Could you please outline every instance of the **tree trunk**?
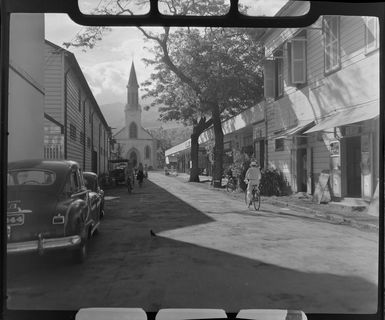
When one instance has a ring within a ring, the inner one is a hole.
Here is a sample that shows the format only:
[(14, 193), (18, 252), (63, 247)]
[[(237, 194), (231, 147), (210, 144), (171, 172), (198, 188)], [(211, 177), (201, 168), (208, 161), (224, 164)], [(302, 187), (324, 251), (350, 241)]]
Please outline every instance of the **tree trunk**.
[(195, 133), (195, 126), (191, 135), (191, 155), (192, 167), (190, 171), (190, 175), (189, 182), (199, 182), (199, 171), (198, 162), (199, 144), (198, 140), (199, 138), (199, 134)]
[(213, 104), (212, 109), (212, 115), (214, 130), (215, 139), (214, 154), (213, 182), (214, 188), (222, 188), (223, 159), (223, 137), (224, 137), (218, 104)]
[(205, 117), (203, 117), (198, 121), (200, 122), (195, 122), (193, 128), (193, 132), (191, 135), (191, 155), (192, 167), (190, 171), (190, 175), (189, 182), (199, 182), (199, 171), (198, 162), (199, 148), (199, 144), (198, 140), (200, 135), (208, 128), (210, 127), (212, 123), (212, 119), (209, 119), (207, 122)]

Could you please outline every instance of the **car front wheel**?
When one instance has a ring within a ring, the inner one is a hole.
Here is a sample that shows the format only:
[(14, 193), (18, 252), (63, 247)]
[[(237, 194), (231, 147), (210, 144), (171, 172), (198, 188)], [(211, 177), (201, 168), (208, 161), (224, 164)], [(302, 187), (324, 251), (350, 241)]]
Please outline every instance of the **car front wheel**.
[(84, 262), (87, 258), (87, 241), (83, 241), (80, 246), (73, 251), (73, 259), (75, 263), (80, 264)]

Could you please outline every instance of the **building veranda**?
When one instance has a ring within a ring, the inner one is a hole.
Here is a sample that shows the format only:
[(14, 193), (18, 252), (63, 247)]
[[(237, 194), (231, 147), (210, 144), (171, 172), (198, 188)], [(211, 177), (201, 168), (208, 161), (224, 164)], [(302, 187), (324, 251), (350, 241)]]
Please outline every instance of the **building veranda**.
[[(273, 168), (279, 170), (284, 176), (293, 192), (303, 192), (313, 196), (321, 180), (326, 177), (328, 190), (332, 200), (338, 201), (345, 198), (352, 198), (370, 201), (378, 187), (379, 169), (379, 30), (377, 17), (343, 16), (322, 16), (313, 25), (306, 28), (278, 29), (266, 29), (261, 38), (265, 48), (264, 71), (264, 100), (257, 105), (221, 123), (224, 134), (224, 170), (234, 159), (235, 155), (241, 153), (257, 160), (263, 168)], [(167, 162), (178, 170), (188, 173), (190, 166), (190, 153), (189, 140), (169, 149), (165, 153)], [(210, 173), (211, 160), (207, 152), (213, 140), (213, 130), (209, 129), (199, 137), (200, 151), (199, 167), (206, 173)], [(308, 11), (306, 2), (288, 2), (276, 15), (300, 15)]]

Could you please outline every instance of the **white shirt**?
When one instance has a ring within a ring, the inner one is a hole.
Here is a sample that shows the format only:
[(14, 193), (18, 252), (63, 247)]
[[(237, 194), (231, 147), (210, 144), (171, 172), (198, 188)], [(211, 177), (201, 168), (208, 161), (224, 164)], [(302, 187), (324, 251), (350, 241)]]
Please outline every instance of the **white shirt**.
[(259, 181), (261, 177), (261, 173), (259, 167), (251, 167), (247, 170), (245, 178), (251, 180), (257, 180)]

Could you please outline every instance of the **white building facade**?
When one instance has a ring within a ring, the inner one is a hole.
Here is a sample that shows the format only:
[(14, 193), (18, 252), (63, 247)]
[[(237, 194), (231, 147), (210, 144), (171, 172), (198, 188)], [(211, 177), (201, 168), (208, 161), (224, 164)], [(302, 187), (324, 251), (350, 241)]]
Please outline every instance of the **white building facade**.
[[(264, 68), (267, 128), (268, 162), (269, 167), (276, 167), (284, 173), (294, 191), (312, 193), (322, 172), (329, 174), (329, 185), (332, 197), (336, 199), (348, 197), (370, 200), (378, 183), (379, 115), (379, 78), (378, 21), (376, 17), (344, 16), (323, 16), (314, 24), (306, 28), (268, 30), (263, 37), (265, 48), (265, 61)], [(301, 15), (309, 9), (306, 2), (289, 2), (281, 11), (280, 15)]]
[(43, 128), (44, 110), (44, 98), (45, 94), (44, 81), (44, 14), (11, 14), (10, 29), (10, 45), (9, 86), (8, 143), (8, 161), (15, 161), (24, 159), (43, 158), (43, 148), (44, 132)]

